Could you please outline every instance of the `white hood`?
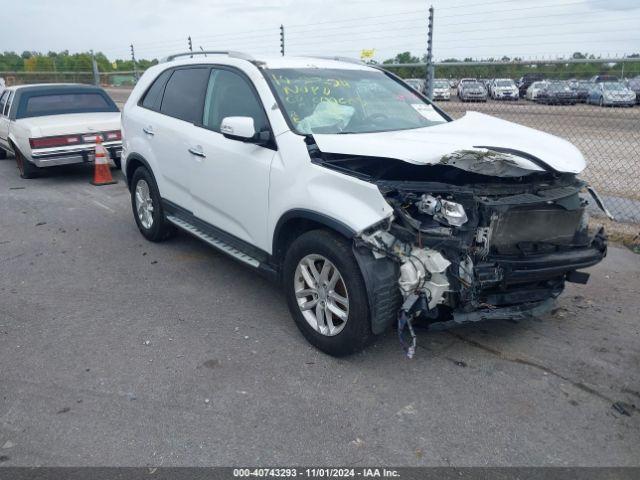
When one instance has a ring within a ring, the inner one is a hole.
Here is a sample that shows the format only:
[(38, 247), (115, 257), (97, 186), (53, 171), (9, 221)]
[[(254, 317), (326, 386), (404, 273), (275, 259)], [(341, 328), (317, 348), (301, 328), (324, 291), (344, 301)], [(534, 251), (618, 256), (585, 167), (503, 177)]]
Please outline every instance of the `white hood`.
[[(320, 151), (328, 153), (393, 158), (420, 165), (433, 165), (441, 162), (453, 165), (458, 161), (457, 167), (481, 173), (487, 173), (487, 164), (500, 159), (517, 168), (511, 173), (505, 173), (505, 169), (496, 167), (495, 175), (514, 176), (523, 174), (522, 170), (529, 171), (543, 171), (544, 169), (533, 162), (515, 153), (487, 155), (487, 150), (476, 147), (493, 147), (509, 149), (533, 156), (560, 172), (579, 173), (586, 167), (585, 159), (579, 150), (569, 142), (557, 137), (537, 130), (476, 112), (467, 112), (465, 116), (455, 121), (418, 129), (374, 133), (352, 134), (314, 134), (313, 137)], [(466, 154), (478, 152), (482, 158), (483, 168), (474, 168)]]

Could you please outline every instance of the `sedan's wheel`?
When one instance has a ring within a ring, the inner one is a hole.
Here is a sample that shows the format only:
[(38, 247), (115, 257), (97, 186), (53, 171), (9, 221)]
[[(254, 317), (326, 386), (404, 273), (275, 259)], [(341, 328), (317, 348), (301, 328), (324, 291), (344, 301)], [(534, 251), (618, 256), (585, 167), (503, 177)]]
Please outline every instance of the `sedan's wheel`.
[(21, 178), (27, 179), (31, 179), (37, 177), (40, 169), (35, 165), (24, 158), (20, 152), (16, 150), (15, 155), (16, 162)]
[(155, 180), (148, 170), (144, 167), (140, 167), (134, 173), (132, 179), (132, 193), (131, 197), (134, 216), (137, 225), (140, 231), (148, 240), (156, 242), (161, 241), (167, 238), (175, 232), (175, 228), (167, 222), (162, 208), (161, 199)]
[(315, 230), (306, 233), (294, 240), (287, 250), (283, 266), (283, 284), (289, 308), (297, 326), (308, 341), (322, 351), (334, 356), (343, 356), (362, 350), (374, 337), (371, 329), (366, 288), (358, 265), (353, 255), (350, 242), (335, 233), (323, 230)]
[(296, 269), (294, 279), (294, 289), (300, 311), (309, 325), (317, 332), (323, 335), (331, 336), (339, 334), (344, 328), (348, 319), (348, 309), (349, 305), (348, 294), (344, 280), (336, 267), (324, 255), (310, 254), (300, 260)]

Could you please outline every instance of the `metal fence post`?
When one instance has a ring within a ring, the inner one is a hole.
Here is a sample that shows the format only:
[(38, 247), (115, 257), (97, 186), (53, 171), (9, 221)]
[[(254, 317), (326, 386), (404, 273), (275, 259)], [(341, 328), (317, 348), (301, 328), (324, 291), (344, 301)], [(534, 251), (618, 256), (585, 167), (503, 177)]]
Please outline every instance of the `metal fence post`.
[(131, 53), (131, 57), (133, 65), (134, 78), (137, 83), (138, 77), (138, 76), (136, 64), (136, 60), (135, 55), (134, 48), (133, 44), (130, 45)]
[(191, 53), (193, 51), (192, 42), (191, 36), (188, 36), (188, 48)]
[(434, 9), (431, 5), (429, 9), (428, 30), (427, 57), (426, 58), (426, 70), (425, 74), (426, 76), (425, 93), (428, 98), (432, 100), (433, 92), (433, 88), (434, 70), (432, 54), (433, 34), (433, 29)]
[(285, 54), (285, 36), (284, 27), (281, 23), (280, 28), (280, 52), (283, 57)]
[(100, 80), (98, 66), (92, 49), (91, 53), (92, 67), (92, 71), (93, 75), (94, 85), (99, 86), (100, 84)]

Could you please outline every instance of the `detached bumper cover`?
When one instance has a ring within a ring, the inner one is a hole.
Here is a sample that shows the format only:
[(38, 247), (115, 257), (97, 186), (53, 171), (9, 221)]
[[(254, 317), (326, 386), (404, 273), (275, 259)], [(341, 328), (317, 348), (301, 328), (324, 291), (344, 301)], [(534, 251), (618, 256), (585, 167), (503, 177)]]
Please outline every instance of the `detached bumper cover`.
[[(44, 167), (93, 162), (95, 159), (95, 145), (82, 145), (82, 146), (36, 149), (32, 150), (30, 157), (32, 163), (39, 167)], [(122, 141), (115, 141), (113, 142), (103, 142), (104, 146), (113, 160), (120, 158), (122, 149)]]

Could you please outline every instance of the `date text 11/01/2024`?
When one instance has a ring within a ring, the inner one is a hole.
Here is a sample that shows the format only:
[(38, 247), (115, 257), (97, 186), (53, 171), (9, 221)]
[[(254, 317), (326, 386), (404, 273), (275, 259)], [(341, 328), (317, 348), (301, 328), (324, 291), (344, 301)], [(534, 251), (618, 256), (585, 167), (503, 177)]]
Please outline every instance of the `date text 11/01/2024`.
[(277, 477), (284, 478), (300, 477), (317, 478), (352, 478), (356, 477), (371, 478), (398, 478), (400, 475), (397, 470), (384, 468), (362, 468), (358, 469), (350, 468), (307, 468), (303, 469), (293, 468), (258, 468), (248, 469), (239, 468), (233, 470), (233, 478), (254, 477), (273, 478)]

